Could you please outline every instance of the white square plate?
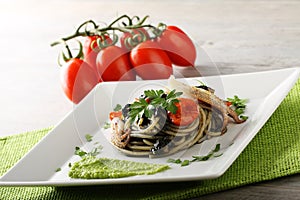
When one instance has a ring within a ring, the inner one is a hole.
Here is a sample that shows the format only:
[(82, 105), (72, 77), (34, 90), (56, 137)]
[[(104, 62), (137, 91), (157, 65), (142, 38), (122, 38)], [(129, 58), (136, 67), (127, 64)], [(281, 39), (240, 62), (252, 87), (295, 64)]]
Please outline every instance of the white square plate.
[[(291, 89), (299, 77), (299, 68), (290, 68), (279, 70), (262, 72), (220, 76), (215, 76), (181, 79), (195, 86), (199, 79), (215, 90), (217, 95), (224, 99), (237, 95), (241, 98), (248, 98), (246, 114), (249, 118), (244, 124), (230, 124), (226, 133), (222, 136), (212, 138), (194, 146), (190, 149), (168, 157), (155, 159), (125, 156), (114, 148), (106, 138), (107, 131), (102, 128), (108, 117), (109, 112), (118, 104), (124, 105), (135, 97), (139, 96), (144, 89), (161, 87), (167, 85), (167, 81), (163, 80), (155, 81), (144, 81), (113, 83), (101, 83), (77, 106), (27, 154), (12, 168), (0, 178), (0, 185), (4, 186), (39, 185), (48, 185), (61, 186), (109, 184), (159, 182), (166, 181), (182, 181), (208, 179), (219, 177), (227, 170), (269, 118)], [(87, 151), (93, 148), (94, 142), (98, 142), (103, 148), (99, 156), (141, 162), (169, 164), (171, 169), (152, 175), (135, 176), (123, 178), (86, 180), (82, 179), (72, 179), (68, 177), (69, 168), (68, 164), (80, 159), (79, 156), (73, 155), (76, 145)], [(195, 162), (185, 168), (175, 164), (166, 163), (168, 158), (191, 159), (191, 155), (204, 155), (214, 148), (217, 143), (221, 145), (222, 155), (203, 162)], [(93, 135), (93, 142), (88, 142), (84, 139), (86, 134)], [(58, 167), (61, 171), (55, 172)]]

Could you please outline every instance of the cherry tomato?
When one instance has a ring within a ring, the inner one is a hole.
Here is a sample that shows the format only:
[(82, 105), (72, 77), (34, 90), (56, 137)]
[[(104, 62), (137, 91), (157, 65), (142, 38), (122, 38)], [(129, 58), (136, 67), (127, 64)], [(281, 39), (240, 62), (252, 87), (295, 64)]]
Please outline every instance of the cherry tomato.
[(228, 107), (232, 105), (232, 103), (228, 101), (225, 102)]
[(165, 30), (162, 32), (161, 36), (158, 37), (157, 40), (160, 46), (166, 51), (172, 62), (174, 64), (178, 66), (194, 66), (195, 61), (196, 57), (196, 49), (191, 39), (179, 28), (175, 26), (167, 26)]
[[(147, 31), (143, 28), (136, 28), (138, 29), (134, 29), (130, 32), (124, 32), (120, 39), (120, 43), (122, 48), (127, 51), (131, 50), (133, 48), (139, 43), (143, 42), (143, 36), (146, 42), (150, 37)], [(131, 43), (129, 42), (131, 39)]]
[(77, 58), (72, 58), (62, 66), (60, 75), (61, 83), (63, 90), (68, 98), (73, 102), (76, 104), (80, 102), (94, 87), (99, 81), (99, 79), (97, 78), (95, 70), (88, 64), (82, 60)]
[(178, 126), (186, 126), (190, 124), (195, 121), (195, 119), (199, 116), (199, 112), (197, 103), (191, 99), (183, 98), (177, 98), (179, 99), (179, 103), (175, 103), (176, 107), (177, 105), (177, 110), (175, 114), (168, 112), (168, 116), (172, 123)]
[(113, 46), (106, 47), (106, 48), (100, 51), (97, 57), (96, 63), (98, 71), (100, 74), (103, 81), (129, 81), (136, 80), (136, 75), (129, 60), (128, 54), (121, 48), (113, 45)]
[(147, 41), (139, 44), (134, 48), (131, 50), (130, 55), (130, 60), (136, 72), (141, 78), (146, 80), (157, 79), (165, 79), (169, 78), (172, 73), (173, 73), (172, 64), (166, 52), (160, 48), (160, 46), (155, 42), (149, 40)]
[(110, 112), (109, 117), (110, 121), (111, 120), (116, 117), (121, 117), (122, 115), (122, 111), (112, 111), (114, 112)]
[[(84, 58), (85, 62), (87, 62), (90, 66), (95, 68), (96, 69), (97, 69), (96, 65), (96, 61), (97, 55), (99, 51), (94, 51), (97, 49), (97, 45), (95, 41), (99, 38), (102, 40), (103, 37), (96, 35), (92, 36), (87, 36), (84, 42), (83, 47)], [(104, 37), (106, 41), (104, 41), (108, 43), (108, 44), (112, 43), (112, 41), (110, 37), (106, 35)], [(93, 48), (92, 46), (93, 43)]]

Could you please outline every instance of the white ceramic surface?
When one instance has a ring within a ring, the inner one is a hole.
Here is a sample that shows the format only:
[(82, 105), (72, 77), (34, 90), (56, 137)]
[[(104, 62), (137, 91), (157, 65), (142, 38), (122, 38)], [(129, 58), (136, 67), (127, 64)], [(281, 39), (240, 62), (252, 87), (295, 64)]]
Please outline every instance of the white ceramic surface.
[[(209, 179), (221, 176), (231, 165), (249, 143), (282, 101), (295, 83), (299, 76), (300, 68), (290, 68), (286, 69), (254, 73), (181, 79), (181, 81), (186, 81), (191, 84), (197, 84), (199, 79), (216, 90), (216, 94), (222, 98), (231, 97), (236, 94), (241, 98), (247, 98), (249, 101), (247, 105), (246, 113), (249, 117), (246, 123), (240, 124), (230, 124), (227, 133), (220, 137), (216, 137), (206, 141), (193, 147), (187, 151), (183, 151), (168, 157), (156, 159), (128, 157), (117, 151), (109, 142), (106, 138), (107, 131), (101, 128), (108, 119), (108, 114), (114, 107), (118, 103), (123, 105), (139, 94), (143, 89), (161, 87), (168, 83), (165, 81), (148, 81), (113, 83), (101, 83), (50, 132), (27, 154), (13, 167), (5, 174), (0, 179), (0, 185), (14, 186), (23, 185), (52, 185), (61, 186), (107, 184), (136, 183), (171, 181), (179, 181)], [(142, 162), (169, 164), (165, 161), (170, 158), (191, 159), (191, 155), (204, 155), (220, 143), (223, 155), (204, 162), (196, 162), (184, 168), (174, 164), (170, 164), (171, 169), (154, 175), (137, 176), (115, 179), (75, 180), (68, 177), (69, 164), (81, 158), (74, 155), (74, 150), (76, 146), (80, 146), (83, 150), (90, 151), (94, 146), (95, 141), (100, 143), (103, 148), (99, 156)], [(85, 135), (87, 134), (93, 135), (93, 142), (86, 142)], [(55, 172), (57, 168), (61, 168), (61, 171)]]

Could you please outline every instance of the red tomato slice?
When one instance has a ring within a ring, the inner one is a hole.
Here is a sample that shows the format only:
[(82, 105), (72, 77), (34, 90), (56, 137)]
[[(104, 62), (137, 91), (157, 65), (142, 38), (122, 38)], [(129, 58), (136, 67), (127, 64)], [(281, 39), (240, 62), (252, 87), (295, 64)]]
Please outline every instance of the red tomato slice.
[(168, 116), (172, 123), (178, 126), (185, 126), (189, 125), (194, 122), (197, 117), (199, 116), (199, 112), (197, 103), (191, 99), (183, 98), (179, 98), (177, 99), (181, 102), (175, 104), (177, 107), (178, 108), (176, 113), (174, 114), (170, 112), (168, 112)]
[(232, 103), (228, 101), (226, 101), (226, 104), (228, 107), (232, 105)]
[(121, 117), (122, 115), (122, 111), (112, 111), (114, 112), (110, 112), (109, 117), (110, 121), (111, 120), (116, 117)]

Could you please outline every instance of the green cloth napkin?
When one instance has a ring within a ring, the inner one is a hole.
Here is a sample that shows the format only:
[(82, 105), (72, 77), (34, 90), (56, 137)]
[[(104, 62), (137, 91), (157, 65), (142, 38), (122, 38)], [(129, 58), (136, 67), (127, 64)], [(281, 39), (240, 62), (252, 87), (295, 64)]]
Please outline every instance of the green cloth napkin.
[[(264, 126), (246, 148), (224, 175), (216, 179), (199, 181), (164, 183), (159, 183), (112, 185), (91, 186), (77, 187), (0, 187), (0, 199), (10, 200), (25, 199), (69, 199), (154, 199), (186, 199), (200, 196), (202, 195), (234, 188), (248, 184), (269, 180), (284, 176), (295, 174), (300, 172), (300, 129), (299, 121), (300, 117), (300, 78), (291, 91)], [(0, 138), (0, 155), (1, 159), (0, 168), (0, 175), (4, 174), (7, 170), (15, 164), (22, 156), (50, 130), (50, 128), (41, 130), (29, 132), (4, 138)]]

